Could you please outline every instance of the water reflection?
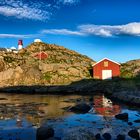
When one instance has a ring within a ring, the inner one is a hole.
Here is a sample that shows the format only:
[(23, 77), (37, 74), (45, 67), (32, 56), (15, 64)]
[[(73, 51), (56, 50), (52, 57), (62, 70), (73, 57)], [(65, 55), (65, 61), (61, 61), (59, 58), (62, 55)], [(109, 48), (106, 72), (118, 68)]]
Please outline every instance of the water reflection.
[(78, 98), (81, 96), (57, 96), (37, 95), (25, 95), (19, 94), (21, 95), (15, 94), (0, 94), (0, 131), (1, 129), (0, 136), (5, 140), (10, 140), (8, 139), (17, 140), (17, 139), (24, 140), (35, 140), (36, 132), (36, 127), (38, 127), (43, 123), (41, 122), (46, 121), (49, 119), (62, 117), (71, 114), (73, 114), (69, 112), (66, 112), (62, 109), (61, 108), (74, 105), (76, 103), (70, 102), (63, 102), (67, 99), (73, 98), (72, 99)]
[(99, 96), (94, 96), (94, 106), (96, 113), (101, 115), (105, 117), (112, 117), (120, 113), (121, 111), (121, 107), (120, 106), (115, 104), (116, 105), (113, 104), (111, 100), (106, 98), (106, 97), (103, 96), (105, 95), (101, 95)]
[[(36, 132), (36, 128), (43, 124), (54, 126), (56, 136), (62, 136), (64, 131), (67, 129), (78, 126), (84, 126), (93, 129), (95, 132), (102, 133), (108, 132), (115, 135), (117, 131), (119, 133), (122, 131), (126, 132), (131, 129), (126, 122), (121, 122), (118, 120), (114, 120), (114, 116), (125, 110), (117, 104), (112, 103), (112, 101), (106, 98), (102, 95), (93, 96), (92, 98), (89, 96), (62, 96), (40, 95), (36, 95), (8, 94), (0, 94), (0, 135), (4, 140), (8, 140), (10, 139), (14, 140), (18, 139), (23, 140), (35, 140)], [(94, 113), (82, 114), (75, 114), (71, 112), (65, 111), (61, 108), (66, 108), (70, 107), (74, 105), (78, 102), (84, 102), (82, 101), (95, 103), (93, 109)], [(130, 121), (139, 118), (134, 115), (138, 113), (131, 110)], [(140, 124), (135, 124), (136, 127)], [(130, 111), (128, 109), (128, 114)]]
[(16, 94), (12, 95), (8, 94), (0, 94), (0, 120), (6, 120), (15, 119), (17, 122), (17, 127), (22, 127), (22, 123), (25, 118), (26, 120), (34, 125), (39, 126), (42, 122), (43, 120), (52, 118), (56, 118), (72, 114), (71, 112), (65, 112), (62, 108), (74, 105), (76, 103), (72, 102), (63, 102), (68, 99), (72, 99), (81, 98), (81, 96), (57, 96), (31, 95), (25, 95), (19, 94), (21, 95)]
[[(72, 112), (68, 112), (63, 110), (62, 108), (63, 108), (75, 105), (77, 100), (78, 101), (83, 101), (83, 100), (88, 102), (90, 97), (86, 96), (87, 97), (79, 96), (59, 96), (31, 95), (25, 95), (19, 94), (21, 95), (16, 94), (12, 95), (8, 94), (9, 95), (4, 94), (0, 94), (0, 99), (4, 99), (0, 101), (0, 120), (5, 120), (14, 119), (18, 122), (16, 123), (17, 127), (22, 127), (23, 120), (25, 119), (29, 122), (34, 126), (39, 126), (44, 120), (66, 116), (73, 114)], [(112, 117), (117, 114), (120, 113), (121, 109), (120, 105), (113, 104), (112, 101), (106, 98), (102, 95), (98, 96), (94, 96), (93, 98), (94, 106), (94, 110), (96, 113), (101, 115), (105, 117)]]

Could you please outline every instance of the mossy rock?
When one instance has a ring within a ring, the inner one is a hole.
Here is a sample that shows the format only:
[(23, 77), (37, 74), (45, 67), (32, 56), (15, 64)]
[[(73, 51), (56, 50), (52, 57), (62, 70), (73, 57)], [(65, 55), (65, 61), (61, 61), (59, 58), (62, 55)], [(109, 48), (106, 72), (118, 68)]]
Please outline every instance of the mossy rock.
[(8, 63), (12, 63), (15, 59), (13, 57), (9, 56), (4, 56), (4, 61)]

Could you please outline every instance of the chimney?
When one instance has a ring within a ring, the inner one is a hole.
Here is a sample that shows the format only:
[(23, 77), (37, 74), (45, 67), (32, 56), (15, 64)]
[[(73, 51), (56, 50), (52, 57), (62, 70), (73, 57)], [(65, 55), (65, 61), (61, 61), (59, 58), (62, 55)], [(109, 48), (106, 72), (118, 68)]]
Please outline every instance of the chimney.
[(23, 47), (23, 42), (24, 41), (20, 40), (18, 42), (18, 50), (22, 49)]

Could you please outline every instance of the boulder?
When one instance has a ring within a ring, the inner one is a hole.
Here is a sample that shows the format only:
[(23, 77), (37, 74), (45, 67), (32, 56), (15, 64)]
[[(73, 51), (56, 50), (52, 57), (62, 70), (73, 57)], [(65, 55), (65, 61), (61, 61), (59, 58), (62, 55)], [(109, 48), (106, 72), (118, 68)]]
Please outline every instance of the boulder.
[(61, 69), (61, 70), (66, 68), (67, 66), (65, 64), (61, 64), (55, 63), (53, 66), (53, 71), (56, 72)]
[(18, 65), (15, 69), (15, 72), (22, 73), (23, 73), (23, 71), (21, 67), (19, 66)]
[(96, 140), (100, 140), (101, 139), (101, 135), (99, 133), (95, 135)]
[(11, 79), (14, 73), (14, 69), (11, 68), (5, 71), (0, 72), (0, 82), (5, 81)]
[(126, 121), (128, 120), (128, 113), (121, 113), (123, 114), (119, 114), (115, 116), (115, 118)]
[(49, 127), (45, 126), (47, 127), (41, 127), (37, 129), (36, 139), (39, 140), (45, 140), (54, 136), (54, 129), (48, 126)]
[(87, 129), (83, 127), (79, 127), (77, 128), (73, 128), (69, 130), (65, 133), (63, 138), (61, 139), (64, 140), (96, 140), (96, 139), (93, 133), (92, 133)]
[(14, 76), (13, 74), (14, 79), (16, 79), (20, 78), (22, 73), (23, 73), (23, 71), (20, 66), (17, 66), (15, 70), (14, 71)]
[(130, 130), (128, 133), (128, 134), (131, 138), (138, 139), (140, 138), (139, 136), (139, 132), (136, 130)]
[(42, 75), (43, 74), (39, 71), (40, 70), (34, 67), (31, 68), (29, 68), (26, 72), (24, 78), (23, 76), (23, 81), (24, 81), (28, 84), (33, 83), (37, 83), (40, 79)]
[(136, 120), (133, 122), (137, 123), (140, 123), (140, 119)]
[(108, 133), (104, 133), (103, 136), (105, 140), (111, 140), (111, 135)]
[(125, 140), (125, 135), (118, 134), (120, 135), (117, 136), (117, 140)]
[(81, 104), (78, 104), (70, 108), (72, 109), (69, 109), (73, 112), (80, 113), (87, 113), (91, 108), (88, 104), (84, 103), (79, 103)]
[(130, 126), (134, 124), (132, 122), (128, 122), (128, 126), (129, 124)]
[(78, 69), (71, 67), (68, 69), (70, 75), (79, 76), (80, 72)]
[(54, 65), (52, 64), (50, 64), (40, 63), (39, 68), (42, 72), (42, 73), (54, 71), (53, 70)]
[(57, 71), (59, 75), (67, 75), (65, 76), (69, 75), (68, 71), (62, 69), (58, 69)]

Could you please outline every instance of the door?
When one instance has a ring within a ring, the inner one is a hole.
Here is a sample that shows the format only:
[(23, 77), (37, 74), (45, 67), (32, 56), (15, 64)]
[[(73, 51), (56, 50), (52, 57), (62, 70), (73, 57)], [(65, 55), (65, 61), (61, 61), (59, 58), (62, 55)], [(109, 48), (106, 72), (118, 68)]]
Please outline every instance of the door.
[(112, 79), (112, 70), (102, 70), (102, 77), (103, 81), (105, 79)]

